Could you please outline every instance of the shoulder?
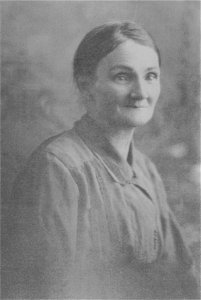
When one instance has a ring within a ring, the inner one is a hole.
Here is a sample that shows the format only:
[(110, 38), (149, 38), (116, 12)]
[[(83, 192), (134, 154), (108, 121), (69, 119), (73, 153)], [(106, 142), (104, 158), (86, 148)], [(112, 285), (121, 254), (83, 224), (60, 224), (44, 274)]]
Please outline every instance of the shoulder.
[[(15, 199), (25, 197), (23, 198), (32, 199), (38, 193), (40, 189), (44, 190), (47, 189), (51, 190), (51, 185), (55, 190), (54, 194), (58, 188), (61, 190), (66, 186), (68, 191), (72, 190), (77, 193), (76, 178), (84, 173), (81, 168), (85, 161), (90, 160), (90, 152), (76, 133), (71, 128), (71, 130), (63, 132), (46, 140), (36, 148), (36, 149), (31, 155), (23, 168), (18, 175), (13, 185), (13, 190), (12, 195)], [(63, 184), (63, 188), (60, 189), (60, 184)]]
[(51, 161), (55, 161), (59, 162), (69, 169), (79, 168), (87, 162), (93, 159), (93, 156), (91, 152), (73, 128), (73, 129), (61, 133), (46, 140), (33, 152), (31, 156), (30, 161), (38, 161), (42, 160)]

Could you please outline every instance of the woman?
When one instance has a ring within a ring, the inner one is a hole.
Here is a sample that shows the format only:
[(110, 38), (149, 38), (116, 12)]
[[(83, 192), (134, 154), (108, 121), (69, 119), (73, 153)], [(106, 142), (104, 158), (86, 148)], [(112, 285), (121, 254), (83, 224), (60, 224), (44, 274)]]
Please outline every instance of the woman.
[(3, 292), (8, 298), (45, 298), (138, 299), (153, 299), (198, 298), (197, 286), (192, 269), (192, 260), (177, 224), (168, 206), (162, 181), (153, 163), (134, 147), (133, 136), (136, 127), (146, 124), (152, 117), (160, 92), (160, 55), (156, 44), (147, 32), (135, 23), (123, 22), (116, 22), (97, 27), (87, 34), (78, 47), (74, 59), (74, 78), (83, 99), (87, 113), (77, 122), (72, 130), (63, 133), (46, 141), (34, 152), (20, 177), (16, 182), (9, 211), (9, 222), (6, 226), (5, 236), (10, 238), (4, 244), (6, 254), (2, 261), (6, 266), (4, 275)]

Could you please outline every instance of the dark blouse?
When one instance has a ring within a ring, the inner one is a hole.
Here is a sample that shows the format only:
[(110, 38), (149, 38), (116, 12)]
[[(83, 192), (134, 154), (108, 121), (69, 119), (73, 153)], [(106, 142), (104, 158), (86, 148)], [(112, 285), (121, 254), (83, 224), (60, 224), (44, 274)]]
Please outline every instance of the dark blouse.
[(89, 117), (85, 115), (72, 129), (46, 141), (33, 153), (24, 170), (17, 180), (13, 189), (11, 201), (3, 206), (3, 220), (2, 224), (3, 240), (3, 256), (2, 294), (6, 298), (21, 298), (60, 299), (73, 298), (80, 299), (173, 299), (177, 298), (198, 299), (197, 285), (192, 270), (192, 260), (184, 241), (179, 227), (166, 201), (166, 196), (161, 179), (154, 165), (147, 157), (136, 150), (132, 143), (130, 147), (128, 162), (124, 161), (102, 135), (101, 131)]

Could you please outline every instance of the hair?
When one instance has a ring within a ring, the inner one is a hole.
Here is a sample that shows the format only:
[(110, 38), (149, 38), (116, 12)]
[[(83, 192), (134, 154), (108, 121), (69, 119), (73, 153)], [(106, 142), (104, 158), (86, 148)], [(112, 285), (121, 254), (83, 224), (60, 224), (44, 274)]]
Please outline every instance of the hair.
[(158, 56), (159, 61), (159, 65), (161, 65), (161, 59), (160, 52), (155, 42), (150, 34), (144, 29), (139, 25), (133, 22), (115, 22), (113, 23), (107, 23), (100, 26), (96, 27), (87, 33), (79, 45), (75, 53), (73, 64), (73, 76), (74, 80), (77, 85), (78, 89), (81, 91), (85, 90), (89, 84), (95, 79), (95, 75), (97, 67), (100, 61), (111, 52), (121, 44), (129, 39), (134, 41), (139, 44), (153, 48), (156, 52)]

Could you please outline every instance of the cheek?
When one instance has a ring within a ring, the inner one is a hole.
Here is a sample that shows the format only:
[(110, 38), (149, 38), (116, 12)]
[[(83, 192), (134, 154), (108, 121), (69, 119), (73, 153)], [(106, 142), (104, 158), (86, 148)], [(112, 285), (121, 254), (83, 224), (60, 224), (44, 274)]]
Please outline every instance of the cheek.
[(160, 94), (160, 85), (158, 85), (156, 86), (151, 88), (150, 91), (150, 95), (153, 102), (156, 103), (158, 101)]
[(106, 97), (107, 97), (108, 101), (114, 104), (119, 104), (121, 105), (124, 100), (128, 97), (129, 93), (128, 87), (122, 85), (118, 85), (112, 84), (108, 86)]
[(121, 89), (116, 87), (112, 85), (106, 85), (108, 86), (100, 87), (98, 88), (96, 94), (96, 98), (98, 98), (101, 103), (106, 105), (109, 106), (113, 104), (118, 103), (121, 98), (125, 95), (125, 92)]

